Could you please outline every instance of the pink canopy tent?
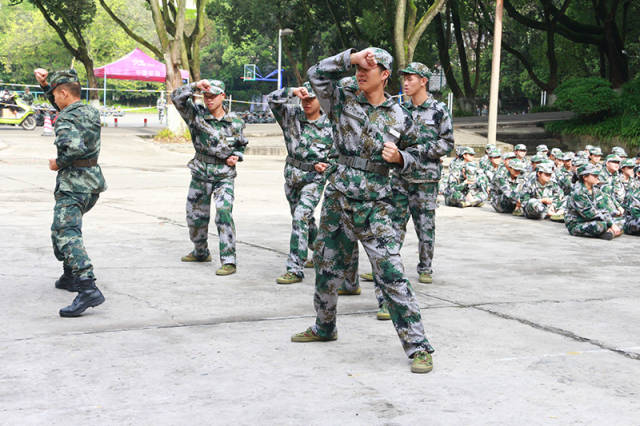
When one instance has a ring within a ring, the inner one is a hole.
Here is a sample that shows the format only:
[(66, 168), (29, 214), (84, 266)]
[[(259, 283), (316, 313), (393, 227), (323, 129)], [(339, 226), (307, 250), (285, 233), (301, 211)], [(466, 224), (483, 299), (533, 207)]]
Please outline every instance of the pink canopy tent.
[[(108, 79), (137, 80), (142, 81), (165, 82), (166, 78), (166, 69), (165, 64), (150, 57), (137, 47), (128, 54), (115, 62), (94, 69), (95, 76), (99, 78), (105, 78), (105, 72)], [(183, 80), (189, 80), (189, 72), (186, 70), (180, 70), (181, 76)]]

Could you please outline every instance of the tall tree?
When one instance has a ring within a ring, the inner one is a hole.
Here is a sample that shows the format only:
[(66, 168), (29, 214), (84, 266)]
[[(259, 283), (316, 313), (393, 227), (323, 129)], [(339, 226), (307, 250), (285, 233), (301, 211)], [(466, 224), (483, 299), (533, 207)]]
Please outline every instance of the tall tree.
[(418, 9), (415, 0), (398, 0), (397, 2), (394, 26), (394, 41), (396, 61), (399, 69), (403, 68), (409, 63), (413, 61), (414, 54), (419, 41), (434, 17), (442, 11), (448, 0), (435, 0), (418, 21)]
[[(85, 31), (92, 22), (96, 14), (96, 6), (93, 0), (27, 0), (40, 11), (47, 22), (56, 32), (65, 47), (76, 59), (82, 63), (86, 71), (89, 87), (97, 88), (97, 80), (93, 71), (94, 63), (89, 51), (89, 46)], [(90, 99), (97, 101), (99, 97), (98, 91), (90, 91)], [(10, 0), (11, 5), (21, 4), (24, 0)]]

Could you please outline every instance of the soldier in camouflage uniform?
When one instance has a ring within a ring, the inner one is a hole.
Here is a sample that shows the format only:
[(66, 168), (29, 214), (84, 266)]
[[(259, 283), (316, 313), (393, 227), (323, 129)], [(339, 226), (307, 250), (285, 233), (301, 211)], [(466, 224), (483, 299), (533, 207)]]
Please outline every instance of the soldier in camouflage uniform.
[(634, 181), (628, 186), (624, 202), (625, 213), (624, 232), (631, 235), (640, 235), (640, 166), (636, 166), (635, 169), (636, 176)]
[(598, 176), (601, 170), (594, 164), (589, 163), (579, 166), (577, 172), (579, 179), (567, 200), (565, 219), (565, 224), (570, 234), (575, 236), (594, 237), (610, 240), (622, 234), (621, 221), (614, 219), (607, 209), (607, 203), (605, 195), (598, 186)]
[(541, 219), (552, 218), (555, 220), (562, 220), (564, 213), (564, 194), (558, 185), (552, 181), (553, 164), (550, 160), (539, 163), (536, 169), (536, 178), (533, 180), (524, 181), (518, 190), (519, 196), (519, 200), (523, 209), (524, 216), (530, 219)]
[[(194, 250), (180, 260), (187, 262), (211, 262), (211, 257), (208, 245), (208, 228), (210, 219), (211, 201), (213, 196), (216, 209), (215, 221), (219, 237), (219, 251), (221, 266), (216, 272), (217, 275), (229, 275), (236, 272), (236, 235), (232, 213), (234, 198), (234, 179), (237, 175), (236, 164), (242, 160), (247, 141), (243, 134), (244, 122), (234, 114), (228, 114), (223, 107), (225, 96), (225, 84), (218, 80), (200, 80), (199, 82), (185, 85), (172, 92), (172, 102), (189, 127), (193, 145), (196, 151), (195, 156), (188, 164), (192, 177), (187, 200), (186, 209), (190, 238), (194, 245)], [(193, 98), (196, 88), (203, 92), (204, 105), (194, 103)]]
[[(495, 173), (493, 179), (496, 179), (496, 177), (507, 177), (509, 173), (507, 167), (510, 161), (517, 158), (514, 152), (508, 152), (503, 154), (502, 155), (502, 161)], [(524, 165), (525, 163), (526, 170), (528, 170), (525, 161), (521, 160)]]
[(601, 162), (602, 156), (602, 151), (600, 147), (591, 147), (588, 151), (588, 157), (590, 162), (595, 165), (601, 170), (602, 166)]
[(42, 68), (34, 71), (36, 78), (53, 106), (60, 112), (54, 127), (57, 158), (49, 160), (49, 169), (57, 172), (56, 186), (54, 192), (55, 202), (53, 223), (51, 227), (51, 235), (55, 257), (63, 263), (63, 275), (55, 282), (55, 287), (78, 293), (71, 305), (61, 309), (58, 314), (63, 317), (77, 317), (90, 307), (94, 307), (103, 303), (105, 298), (95, 284), (93, 266), (83, 243), (82, 230), (83, 216), (96, 204), (100, 193), (106, 190), (106, 184), (98, 162), (101, 128), (99, 112), (94, 108), (81, 102), (81, 88), (76, 71), (72, 69), (53, 73), (47, 83), (48, 72)]
[(609, 154), (605, 160), (605, 165), (602, 169), (599, 178), (602, 185), (607, 185), (611, 187), (610, 190), (614, 197), (616, 202), (620, 205), (624, 201), (625, 195), (625, 190), (620, 175), (621, 158), (615, 154)]
[[(391, 73), (392, 56), (387, 52), (376, 47), (357, 52), (350, 50), (325, 59), (308, 70), (308, 77), (323, 109), (335, 124), (334, 145), (338, 154), (336, 169), (329, 175), (322, 208), (321, 219), (314, 255), (316, 274), (316, 289), (314, 299), (317, 316), (315, 325), (291, 337), (294, 342), (328, 341), (337, 339), (336, 314), (339, 287), (343, 284), (344, 260), (340, 254), (352, 252), (356, 241), (360, 240), (371, 261), (375, 278), (389, 307), (391, 317), (407, 355), (413, 358), (411, 372), (426, 373), (432, 370), (432, 347), (425, 336), (419, 307), (413, 289), (403, 273), (404, 269), (399, 254), (399, 246), (391, 219), (392, 208), (392, 190), (389, 174), (389, 167), (399, 167), (404, 171), (413, 169), (416, 159), (422, 161), (433, 157), (435, 148), (432, 142), (420, 143), (419, 133), (413, 123), (409, 112), (384, 93), (384, 87)], [(337, 85), (341, 75), (353, 66), (357, 67), (356, 75), (361, 93), (357, 94)]]
[(573, 184), (572, 180), (573, 172), (571, 162), (573, 156), (571, 152), (561, 154), (563, 155), (560, 158), (560, 166), (557, 166), (555, 170), (555, 179), (558, 184), (563, 192), (565, 196), (570, 194)]
[(22, 100), (28, 105), (32, 105), (34, 100), (34, 96), (30, 91), (29, 87), (25, 87), (24, 92), (21, 97)]
[(526, 165), (521, 159), (514, 159), (505, 165), (506, 174), (496, 174), (491, 183), (492, 188), (490, 198), (490, 203), (497, 212), (504, 213), (512, 213), (519, 203), (519, 198), (518, 189), (521, 182), (521, 174), (526, 171)]
[(635, 179), (635, 174), (634, 169), (636, 165), (634, 160), (628, 158), (622, 161), (620, 171), (620, 181), (624, 189), (625, 195), (631, 189), (629, 188), (638, 182)]
[(445, 195), (445, 202), (447, 206), (462, 207), (479, 207), (483, 205), (488, 196), (486, 190), (487, 186), (484, 175), (475, 162), (466, 162), (463, 167), (458, 173), (450, 174), (448, 180)]
[[(393, 202), (395, 207), (393, 221), (400, 246), (404, 243), (409, 216), (413, 219), (415, 230), (419, 240), (419, 262), (417, 269), (420, 283), (432, 283), (432, 264), (435, 234), (435, 210), (437, 206), (438, 184), (441, 178), (442, 170), (441, 158), (453, 149), (454, 145), (451, 117), (445, 105), (429, 96), (427, 88), (431, 74), (425, 64), (413, 62), (399, 72), (403, 77), (404, 94), (412, 99), (403, 105), (411, 113), (414, 123), (418, 127), (423, 143), (432, 143), (434, 154), (423, 162), (416, 163), (416, 169), (408, 173), (393, 173), (391, 185), (394, 189)], [(377, 315), (378, 319), (390, 318), (380, 290), (376, 286), (376, 293), (380, 310)], [(369, 274), (362, 274), (361, 278), (366, 280), (374, 278)]]
[(489, 159), (489, 167), (482, 170), (485, 177), (485, 181), (488, 186), (485, 190), (491, 197), (491, 183), (500, 168), (502, 164), (502, 155), (499, 149), (494, 148), (487, 154)]
[(485, 152), (483, 156), (481, 158), (478, 163), (480, 169), (484, 172), (492, 168), (490, 161), (490, 153), (498, 148), (495, 144), (486, 144), (485, 147)]
[[(326, 178), (324, 173), (329, 165), (329, 154), (333, 141), (331, 122), (321, 110), (320, 105), (309, 83), (305, 83), (303, 87), (295, 88), (284, 88), (270, 93), (267, 98), (271, 110), (283, 132), (288, 154), (284, 171), (285, 183), (285, 192), (292, 216), (292, 228), (289, 252), (286, 264), (287, 272), (275, 280), (280, 284), (292, 284), (301, 281), (304, 276), (303, 272), (309, 245), (313, 246), (317, 231), (313, 213), (322, 195)], [(292, 103), (295, 97), (301, 98), (302, 106)]]

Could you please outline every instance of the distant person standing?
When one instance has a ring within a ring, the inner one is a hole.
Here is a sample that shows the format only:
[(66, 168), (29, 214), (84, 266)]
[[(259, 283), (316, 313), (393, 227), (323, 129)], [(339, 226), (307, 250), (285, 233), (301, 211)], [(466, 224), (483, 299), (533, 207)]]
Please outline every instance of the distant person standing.
[(25, 87), (25, 89), (23, 95), (22, 94), (21, 99), (28, 105), (32, 105), (34, 100), (34, 96), (33, 95), (30, 91), (29, 87)]
[(49, 159), (49, 169), (57, 172), (56, 186), (54, 192), (55, 202), (53, 223), (51, 227), (51, 234), (55, 257), (63, 263), (63, 275), (55, 282), (55, 287), (78, 293), (71, 305), (61, 309), (58, 314), (63, 317), (77, 317), (90, 307), (94, 307), (103, 303), (105, 299), (100, 290), (96, 287), (93, 266), (84, 247), (81, 229), (84, 215), (96, 204), (100, 193), (106, 190), (106, 184), (98, 162), (101, 128), (99, 112), (94, 108), (80, 101), (81, 88), (76, 71), (72, 69), (55, 72), (47, 83), (48, 71), (41, 69), (37, 69), (33, 72), (52, 105), (60, 112), (55, 124), (55, 143), (57, 150), (57, 159)]
[(157, 101), (158, 119), (161, 124), (164, 120), (166, 115), (166, 104), (167, 104), (164, 92), (161, 92), (159, 97)]

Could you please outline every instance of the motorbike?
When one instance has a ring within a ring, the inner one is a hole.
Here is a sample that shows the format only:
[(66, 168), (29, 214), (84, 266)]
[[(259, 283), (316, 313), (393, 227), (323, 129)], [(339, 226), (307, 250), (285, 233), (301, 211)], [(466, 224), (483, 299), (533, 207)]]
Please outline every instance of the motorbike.
[[(14, 94), (11, 98), (0, 101), (0, 124), (13, 125), (21, 126), (24, 130), (34, 130), (37, 124), (35, 114), (33, 108), (24, 102)], [(15, 103), (10, 102), (12, 98)]]

